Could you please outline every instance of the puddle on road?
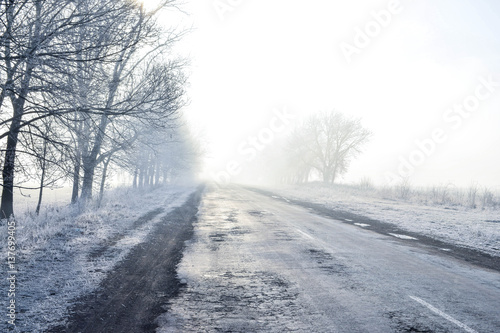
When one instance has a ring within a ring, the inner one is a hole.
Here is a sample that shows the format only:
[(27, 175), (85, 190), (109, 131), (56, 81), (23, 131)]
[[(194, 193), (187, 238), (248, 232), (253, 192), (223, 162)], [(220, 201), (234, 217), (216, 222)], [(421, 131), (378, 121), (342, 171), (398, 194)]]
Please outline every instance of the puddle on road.
[(273, 233), (275, 237), (276, 240), (281, 241), (291, 241), (297, 239), (293, 237), (288, 233), (284, 231), (274, 231)]
[(209, 235), (209, 238), (214, 242), (224, 242), (226, 240), (227, 236), (227, 234), (223, 233), (213, 233)]
[(233, 227), (230, 231), (230, 234), (233, 235), (243, 235), (250, 234), (251, 232), (250, 230), (241, 228), (242, 227), (235, 226), (237, 227)]
[(397, 311), (390, 311), (384, 314), (385, 317), (389, 318), (393, 326), (397, 332), (405, 332), (420, 333), (443, 332), (450, 332), (446, 328), (439, 324), (435, 323), (430, 327), (428, 322), (429, 318), (425, 316), (417, 316), (413, 314), (404, 312), (399, 310)]
[(231, 222), (237, 222), (236, 215), (237, 214), (231, 214), (224, 220)]
[(305, 251), (308, 256), (318, 264), (318, 268), (324, 272), (330, 275), (342, 276), (346, 276), (350, 275), (348, 271), (348, 267), (342, 263), (338, 262), (335, 257), (331, 254), (322, 250), (314, 249), (309, 249)]
[(260, 217), (264, 215), (265, 213), (264, 211), (252, 210), (246, 212), (248, 213), (248, 214), (253, 216)]
[(225, 243), (244, 236), (251, 233), (251, 230), (242, 227), (238, 225), (239, 221), (238, 216), (239, 211), (236, 209), (224, 210), (218, 209), (217, 212), (209, 215), (204, 222), (204, 227), (213, 230), (215, 230), (207, 235), (209, 240), (210, 245), (208, 246), (211, 251), (219, 251), (221, 246), (224, 246)]
[(313, 259), (315, 259), (318, 264), (321, 264), (325, 262), (333, 259), (333, 257), (331, 254), (321, 250), (314, 249), (310, 249), (306, 251)]

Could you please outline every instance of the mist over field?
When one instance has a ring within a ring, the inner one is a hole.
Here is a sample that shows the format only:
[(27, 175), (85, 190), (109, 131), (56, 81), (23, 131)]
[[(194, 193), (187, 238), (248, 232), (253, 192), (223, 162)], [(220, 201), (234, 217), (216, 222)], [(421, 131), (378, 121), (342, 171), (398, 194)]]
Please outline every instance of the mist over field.
[[(260, 1), (242, 2), (233, 6), (223, 1), (211, 4), (191, 5), (193, 20), (199, 26), (185, 42), (185, 46), (193, 57), (192, 87), (191, 118), (207, 139), (206, 175), (210, 180), (234, 159), (242, 166), (241, 179), (256, 179), (267, 172), (271, 161), (256, 162), (280, 149), (281, 142), (290, 139), (285, 135), (313, 114), (337, 111), (354, 118), (360, 118), (364, 127), (373, 132), (373, 136), (339, 181), (355, 183), (367, 177), (380, 186), (392, 183), (391, 178), (408, 177), (417, 186), (452, 184), (464, 188), (475, 182), (498, 190), (500, 182), (497, 166), (500, 160), (498, 150), (494, 149), (500, 142), (497, 126), (499, 122), (498, 73), (498, 5), (491, 1), (463, 1), (459, 5), (451, 1), (363, 1), (350, 4), (333, 2), (304, 6), (297, 2), (281, 1), (266, 3)], [(282, 131), (274, 131), (276, 141), (264, 137), (251, 147), (259, 153), (256, 157), (241, 153), (240, 145), (269, 128), (276, 110), (285, 109), (296, 117)]]

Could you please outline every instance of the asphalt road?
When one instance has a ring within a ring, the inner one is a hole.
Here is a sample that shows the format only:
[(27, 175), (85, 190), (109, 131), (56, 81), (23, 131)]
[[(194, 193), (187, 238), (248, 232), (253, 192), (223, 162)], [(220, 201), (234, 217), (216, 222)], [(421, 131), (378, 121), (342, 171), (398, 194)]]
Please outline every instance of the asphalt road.
[(432, 251), (418, 244), (418, 239), (408, 238), (403, 234), (384, 235), (365, 229), (363, 225), (346, 224), (334, 219), (320, 216), (304, 208), (238, 187), (207, 189), (194, 228), (194, 236), (189, 242), (177, 271), (183, 285), (178, 296), (171, 300), (168, 313), (160, 317), (161, 332), (500, 332), (500, 272), (476, 266), (443, 253)]

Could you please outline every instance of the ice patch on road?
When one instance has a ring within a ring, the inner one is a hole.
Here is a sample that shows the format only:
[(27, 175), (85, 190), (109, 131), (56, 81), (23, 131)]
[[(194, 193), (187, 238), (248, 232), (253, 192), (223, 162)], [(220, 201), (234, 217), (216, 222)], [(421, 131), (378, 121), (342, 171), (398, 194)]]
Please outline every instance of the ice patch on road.
[(390, 235), (397, 238), (401, 239), (410, 240), (417, 240), (419, 239), (406, 235), (390, 233), (388, 234)]
[(296, 229), (297, 232), (309, 239), (313, 240), (315, 238), (310, 235), (298, 229)]

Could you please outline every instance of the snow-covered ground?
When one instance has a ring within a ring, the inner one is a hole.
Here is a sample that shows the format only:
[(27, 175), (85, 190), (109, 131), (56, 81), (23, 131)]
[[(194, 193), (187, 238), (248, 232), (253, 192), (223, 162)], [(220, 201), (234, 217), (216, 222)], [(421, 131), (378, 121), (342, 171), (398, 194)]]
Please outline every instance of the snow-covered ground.
[(424, 234), (431, 237), (462, 246), (476, 249), (500, 257), (500, 207), (471, 208), (463, 205), (440, 205), (429, 202), (425, 203), (420, 200), (404, 200), (387, 197), (376, 191), (361, 191), (343, 186), (330, 187), (317, 183), (305, 185), (290, 185), (269, 189), (286, 198), (318, 203), (333, 209), (346, 211), (378, 220), (394, 224), (403, 229)]
[[(41, 332), (52, 326), (63, 323), (69, 307), (76, 298), (95, 290), (108, 271), (127, 255), (133, 247), (144, 240), (153, 228), (168, 212), (184, 203), (188, 196), (195, 190), (194, 186), (173, 186), (144, 190), (122, 188), (111, 191), (107, 194), (100, 208), (92, 208), (80, 213), (75, 207), (52, 203), (45, 206), (38, 217), (28, 210), (20, 210), (16, 217), (16, 284), (15, 297), (8, 297), (9, 283), (7, 276), (8, 267), (5, 260), (1, 271), (0, 290), (3, 290), (1, 306), (3, 310), (0, 331), (6, 332), (13, 327), (8, 324), (7, 307), (10, 300), (15, 298), (16, 310), (16, 332)], [(2, 258), (7, 258), (7, 234), (2, 232), (0, 247)]]

